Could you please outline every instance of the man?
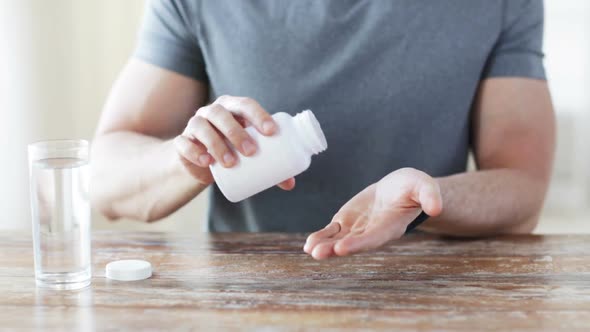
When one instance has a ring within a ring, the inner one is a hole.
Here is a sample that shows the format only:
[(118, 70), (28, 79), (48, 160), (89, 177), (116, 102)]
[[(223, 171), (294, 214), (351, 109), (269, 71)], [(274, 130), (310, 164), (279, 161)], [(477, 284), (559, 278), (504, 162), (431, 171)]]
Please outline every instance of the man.
[[(229, 203), (214, 186), (211, 195), (209, 223), (210, 231), (265, 231), (306, 232), (323, 228), (309, 236), (304, 250), (317, 259), (350, 254), (374, 248), (401, 236), (422, 210), (431, 217), (419, 227), (424, 231), (461, 236), (479, 236), (503, 233), (526, 233), (534, 230), (550, 178), (554, 144), (554, 117), (542, 62), (543, 2), (534, 0), (476, 1), (293, 1), (289, 0), (231, 1), (150, 1), (136, 51), (112, 89), (97, 130), (93, 153), (95, 174), (93, 202), (109, 218), (129, 217), (151, 221), (164, 217), (185, 204), (213, 182), (208, 166), (217, 162), (228, 168), (236, 164), (236, 154), (251, 156), (257, 147), (240, 125), (247, 121), (265, 136), (280, 130), (268, 114), (284, 110), (292, 114), (309, 107), (317, 115), (329, 143), (329, 150), (313, 159), (311, 168), (295, 180), (290, 179), (273, 188), (237, 204)], [(478, 171), (465, 172), (469, 148), (473, 151)]]

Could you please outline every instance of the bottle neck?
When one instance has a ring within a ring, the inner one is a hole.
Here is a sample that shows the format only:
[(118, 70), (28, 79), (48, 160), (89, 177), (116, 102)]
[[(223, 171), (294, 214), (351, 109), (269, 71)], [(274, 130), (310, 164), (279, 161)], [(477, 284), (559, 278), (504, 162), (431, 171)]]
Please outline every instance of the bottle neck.
[(299, 135), (300, 140), (305, 150), (313, 155), (318, 154), (327, 149), (327, 141), (319, 123), (313, 113), (309, 109), (297, 114), (293, 119), (295, 127)]

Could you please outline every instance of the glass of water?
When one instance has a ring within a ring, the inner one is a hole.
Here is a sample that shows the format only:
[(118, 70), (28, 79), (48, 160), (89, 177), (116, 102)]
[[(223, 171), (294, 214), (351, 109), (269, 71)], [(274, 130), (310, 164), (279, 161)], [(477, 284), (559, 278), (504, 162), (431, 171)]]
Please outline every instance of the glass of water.
[(91, 281), (91, 257), (89, 183), (89, 143), (83, 140), (53, 140), (34, 143), (28, 146), (34, 255), (36, 284), (40, 287), (63, 290), (79, 289), (88, 286)]

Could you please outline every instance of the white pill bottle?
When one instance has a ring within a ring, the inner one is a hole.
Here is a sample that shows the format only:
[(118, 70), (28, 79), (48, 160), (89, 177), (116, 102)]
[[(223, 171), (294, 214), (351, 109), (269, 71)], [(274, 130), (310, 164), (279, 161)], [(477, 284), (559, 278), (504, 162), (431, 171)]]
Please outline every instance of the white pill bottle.
[(280, 112), (272, 115), (279, 128), (273, 136), (265, 136), (261, 134), (253, 127), (247, 127), (246, 131), (255, 141), (257, 145), (257, 152), (251, 156), (243, 156), (236, 151), (235, 155), (239, 158), (237, 164), (230, 168), (225, 168), (218, 163), (214, 163), (210, 168), (216, 184), (227, 199), (232, 202), (238, 202), (280, 183), (305, 171), (310, 165), (312, 155), (318, 154), (328, 148), (326, 138), (314, 114), (308, 109), (292, 117), (286, 113)]

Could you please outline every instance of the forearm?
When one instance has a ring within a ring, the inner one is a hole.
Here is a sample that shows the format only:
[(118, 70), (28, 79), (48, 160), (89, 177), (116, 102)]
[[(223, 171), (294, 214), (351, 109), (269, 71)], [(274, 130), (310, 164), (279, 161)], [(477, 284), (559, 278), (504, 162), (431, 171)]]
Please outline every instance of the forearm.
[(522, 171), (510, 169), (497, 169), (463, 173), (437, 179), (440, 185), (443, 203), (443, 211), (441, 215), (435, 218), (431, 218), (418, 228), (426, 231), (459, 236), (478, 236), (508, 233), (527, 233), (532, 231), (536, 225), (539, 213), (542, 207), (547, 186), (546, 181), (530, 176)]
[(182, 165), (176, 152), (172, 141), (167, 141), (131, 132), (115, 132), (101, 135), (95, 139), (92, 151), (92, 197), (93, 205), (105, 215), (112, 219), (124, 217), (148, 221), (152, 221), (165, 217), (187, 203), (206, 187), (191, 176)]

